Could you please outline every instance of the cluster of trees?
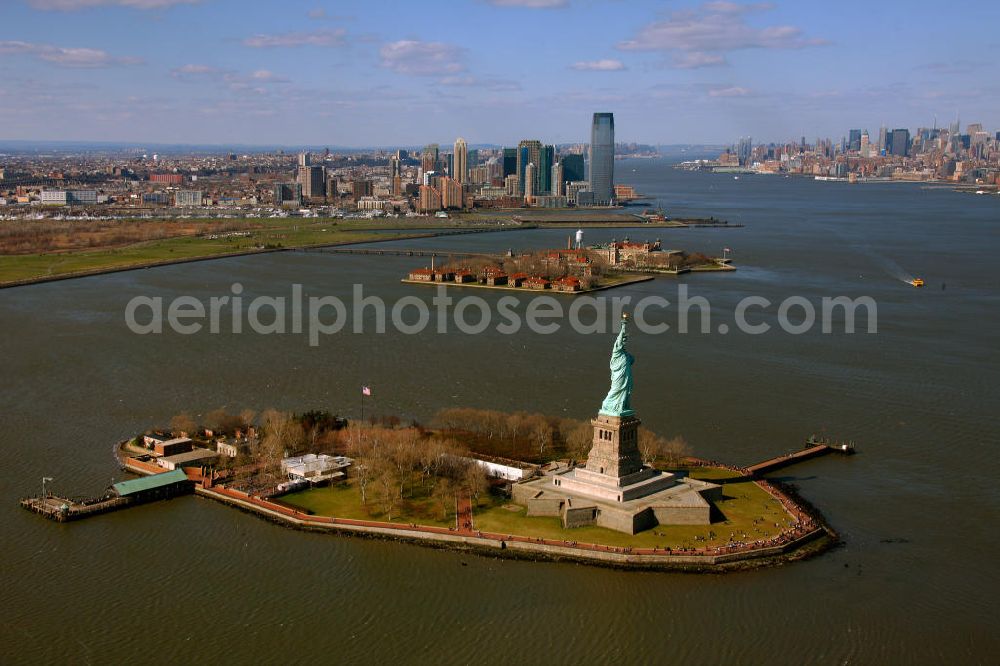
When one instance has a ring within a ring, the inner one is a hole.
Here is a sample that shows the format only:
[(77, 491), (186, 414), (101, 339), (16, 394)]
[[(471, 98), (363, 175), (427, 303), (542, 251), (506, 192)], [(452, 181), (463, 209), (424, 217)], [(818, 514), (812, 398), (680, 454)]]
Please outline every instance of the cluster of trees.
[(476, 501), (489, 489), (488, 479), (484, 468), (468, 459), (468, 450), (456, 441), (430, 436), (415, 428), (390, 428), (375, 426), (353, 426), (343, 432), (348, 455), (355, 460), (352, 470), (364, 505), (372, 503), (391, 520), (402, 501), (418, 496), (431, 496), (444, 519), (455, 502), (456, 494), (464, 487)]
[(486, 454), (516, 458), (520, 455), (534, 459), (544, 458), (547, 453), (555, 455), (553, 444), (560, 440), (560, 420), (540, 414), (523, 412), (507, 413), (498, 411), (469, 408), (447, 408), (439, 411), (434, 417), (433, 424), (442, 429), (474, 436), (476, 450)]
[(662, 437), (641, 426), (638, 433), (638, 446), (640, 454), (644, 463), (652, 466), (659, 464), (669, 467), (679, 466), (692, 452), (690, 446), (682, 436), (667, 438)]
[[(534, 462), (545, 462), (563, 456), (578, 460), (587, 457), (593, 442), (593, 427), (590, 422), (566, 418), (556, 418), (537, 413), (517, 412), (512, 413), (472, 408), (447, 408), (439, 411), (434, 418), (434, 425), (444, 430), (472, 436), (473, 448), (480, 453), (528, 460)], [(644, 427), (639, 427), (638, 446), (644, 463), (676, 466), (692, 453), (684, 437), (664, 438)]]

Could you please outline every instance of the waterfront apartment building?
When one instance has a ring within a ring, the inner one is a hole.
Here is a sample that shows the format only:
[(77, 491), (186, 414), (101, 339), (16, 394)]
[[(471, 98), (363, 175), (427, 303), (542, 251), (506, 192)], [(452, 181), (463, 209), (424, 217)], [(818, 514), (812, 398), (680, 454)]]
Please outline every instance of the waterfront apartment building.
[(457, 179), (449, 177), (444, 177), (439, 180), (438, 188), (441, 199), (441, 207), (447, 209), (459, 209), (464, 208), (464, 194), (462, 185)]
[(174, 205), (177, 207), (196, 207), (202, 205), (203, 197), (202, 191), (196, 190), (177, 190), (174, 195)]
[(433, 187), (429, 185), (421, 185), (419, 191), (418, 212), (433, 212), (441, 209), (441, 197), (439, 192)]
[(301, 205), (302, 197), (302, 186), (297, 182), (292, 183), (276, 183), (274, 187), (274, 205), (279, 206), (293, 206), (297, 207)]
[(614, 121), (612, 113), (594, 113), (593, 117), (590, 150), (590, 190), (593, 194), (595, 203), (608, 204), (613, 201), (614, 169)]
[(562, 162), (556, 162), (551, 169), (551, 176), (550, 180), (551, 184), (551, 194), (557, 197), (562, 196), (564, 183)]
[(524, 172), (525, 181), (523, 189), (525, 202), (531, 203), (536, 193), (535, 184), (537, 180), (535, 163), (528, 163)]
[[(301, 185), (303, 197), (307, 199), (318, 198), (323, 198), (326, 196), (325, 177), (325, 168), (321, 166), (304, 165), (300, 164), (297, 171), (297, 182)], [(308, 157), (308, 153), (303, 154)]]
[(455, 142), (452, 163), (453, 169), (449, 174), (459, 183), (465, 183), (468, 179), (468, 149), (466, 141), (460, 137)]
[(98, 202), (98, 195), (96, 190), (43, 190), (41, 193), (41, 203), (44, 205), (96, 205)]
[(178, 185), (183, 183), (184, 178), (182, 174), (168, 173), (155, 173), (149, 175), (149, 181), (155, 183), (161, 183), (174, 185)]
[(368, 180), (352, 181), (352, 196), (355, 201), (359, 200), (363, 197), (374, 195), (374, 185), (372, 181)]

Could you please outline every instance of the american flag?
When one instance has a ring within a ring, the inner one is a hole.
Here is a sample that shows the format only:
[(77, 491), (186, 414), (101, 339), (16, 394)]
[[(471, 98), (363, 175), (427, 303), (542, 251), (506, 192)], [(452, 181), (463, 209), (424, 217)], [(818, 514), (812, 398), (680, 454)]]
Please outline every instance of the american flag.
[(371, 388), (368, 386), (363, 386), (362, 389), (362, 395), (367, 396), (371, 396), (372, 394)]

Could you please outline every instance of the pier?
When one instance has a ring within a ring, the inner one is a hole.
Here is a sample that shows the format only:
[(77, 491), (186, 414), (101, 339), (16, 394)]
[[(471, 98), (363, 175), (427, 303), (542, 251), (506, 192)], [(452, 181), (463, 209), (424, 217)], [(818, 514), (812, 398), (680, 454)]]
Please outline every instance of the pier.
[(138, 478), (113, 484), (102, 497), (75, 500), (46, 493), (36, 497), (24, 498), (19, 501), (21, 507), (57, 522), (67, 522), (105, 513), (148, 502), (165, 499), (193, 492), (194, 483), (184, 470), (163, 471), (154, 466), (150, 465), (152, 469), (142, 468), (135, 471), (149, 475)]
[(334, 247), (316, 247), (312, 248), (299, 248), (294, 250), (301, 252), (315, 252), (337, 254), (393, 256), (438, 257), (448, 256), (453, 257), (496, 257), (498, 253), (466, 252), (451, 250), (376, 248)]
[(93, 499), (77, 500), (51, 495), (22, 499), (19, 504), (26, 509), (58, 522), (67, 522), (120, 509), (132, 503), (130, 499), (122, 497), (108, 497)]
[(818, 443), (811, 437), (804, 448), (798, 451), (775, 457), (748, 467), (747, 470), (751, 478), (755, 478), (772, 471), (806, 460), (822, 456), (831, 453), (839, 453), (851, 456), (855, 452), (853, 444), (848, 443), (838, 444), (833, 444), (825, 442)]

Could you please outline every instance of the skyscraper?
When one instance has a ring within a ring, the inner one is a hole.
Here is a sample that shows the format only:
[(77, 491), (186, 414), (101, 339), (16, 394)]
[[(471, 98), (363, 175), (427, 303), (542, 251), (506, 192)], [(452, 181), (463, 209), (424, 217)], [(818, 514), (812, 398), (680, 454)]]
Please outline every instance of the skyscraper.
[(425, 147), (421, 154), (421, 169), (423, 172), (436, 171), (438, 168), (439, 152), (439, 148), (438, 144), (430, 144)]
[(590, 188), (596, 202), (604, 204), (612, 202), (614, 191), (614, 122), (613, 113), (594, 113), (593, 117), (590, 150)]
[(584, 158), (582, 154), (565, 154), (560, 157), (560, 164), (562, 164), (564, 181), (572, 182), (575, 181), (582, 181), (586, 179)]
[(907, 156), (909, 150), (910, 138), (909, 129), (894, 129), (891, 133), (890, 144), (891, 142), (891, 154), (898, 156)]
[(550, 145), (543, 145), (539, 152), (539, 161), (536, 163), (537, 167), (538, 180), (536, 194), (542, 195), (551, 193), (552, 189), (551, 175), (554, 162), (555, 150), (554, 146)]
[(551, 168), (551, 194), (554, 196), (562, 196), (564, 179), (562, 163), (557, 161)]
[[(526, 177), (525, 172), (528, 164), (539, 165), (539, 155), (542, 145), (540, 141), (536, 140), (523, 140), (518, 143), (517, 160), (517, 173), (519, 180), (520, 192), (522, 195), (526, 193)], [(535, 175), (536, 180), (533, 183), (533, 193), (537, 193), (537, 172)]]
[[(325, 181), (326, 179), (325, 168), (321, 166), (304, 165), (306, 166), (299, 166), (297, 172), (297, 182), (300, 183), (302, 196), (308, 199), (325, 197), (326, 193)], [(302, 160), (300, 155), (300, 165)], [(304, 155), (308, 156), (308, 152)]]
[(401, 161), (398, 155), (390, 158), (390, 172), (391, 192), (393, 196), (399, 196), (402, 192), (402, 182)]
[(849, 131), (848, 150), (856, 152), (860, 151), (862, 130), (858, 129), (852, 129)]
[(503, 148), (502, 170), (502, 177), (505, 178), (510, 175), (516, 175), (518, 172), (517, 168), (518, 152), (516, 148)]
[(534, 163), (529, 162), (525, 168), (525, 181), (522, 187), (524, 194), (524, 199), (527, 203), (531, 203), (535, 194), (535, 183), (537, 179), (536, 168)]
[(752, 152), (752, 137), (748, 136), (739, 138), (736, 151), (738, 160), (740, 166), (749, 166), (750, 164)]
[(460, 137), (455, 142), (454, 146), (452, 178), (459, 183), (466, 183), (468, 176), (468, 149), (466, 141)]

